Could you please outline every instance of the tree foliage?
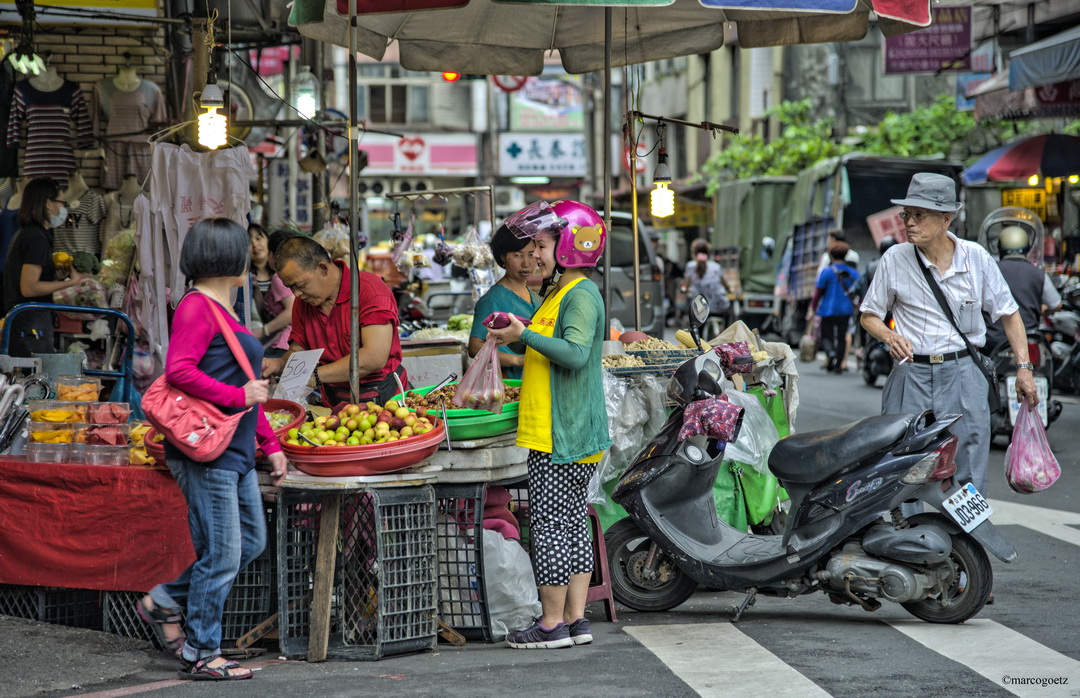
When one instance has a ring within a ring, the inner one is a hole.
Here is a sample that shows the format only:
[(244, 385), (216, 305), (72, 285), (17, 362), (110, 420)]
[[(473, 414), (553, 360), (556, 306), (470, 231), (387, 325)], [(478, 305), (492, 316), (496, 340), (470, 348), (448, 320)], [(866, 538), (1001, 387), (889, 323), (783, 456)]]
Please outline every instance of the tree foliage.
[(711, 156), (701, 167), (700, 178), (707, 182), (709, 195), (724, 181), (749, 177), (794, 175), (821, 160), (854, 151), (881, 155), (949, 159), (969, 164), (979, 156), (1018, 135), (1045, 132), (1046, 128), (1037, 122), (975, 121), (972, 112), (956, 111), (953, 95), (942, 94), (929, 104), (907, 113), (888, 112), (878, 125), (859, 129), (859, 134), (839, 141), (834, 136), (832, 119), (812, 119), (810, 99), (783, 103), (767, 113), (767, 117), (776, 117), (781, 129), (779, 136), (767, 142), (759, 135), (742, 136), (728, 143), (723, 150)]

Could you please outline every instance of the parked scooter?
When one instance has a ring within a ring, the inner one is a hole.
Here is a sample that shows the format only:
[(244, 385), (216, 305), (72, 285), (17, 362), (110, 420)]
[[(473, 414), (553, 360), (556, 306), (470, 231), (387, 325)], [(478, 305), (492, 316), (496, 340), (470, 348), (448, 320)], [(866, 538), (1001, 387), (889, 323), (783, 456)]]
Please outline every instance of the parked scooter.
[[(745, 591), (747, 596), (735, 610), (736, 621), (760, 594), (792, 598), (820, 590), (838, 604), (858, 605), (870, 612), (880, 607), (880, 599), (899, 603), (917, 618), (936, 623), (960, 623), (978, 614), (992, 589), (992, 573), (986, 550), (1008, 563), (1016, 559), (1016, 551), (988, 519), (992, 507), (972, 484), (953, 484), (957, 438), (948, 431), (961, 415), (880, 415), (835, 429), (790, 436), (775, 444), (768, 465), (791, 496), (791, 508), (783, 535), (758, 535), (740, 531), (718, 520), (711, 490), (723, 458), (724, 444), (703, 435), (678, 441), (684, 408), (691, 402), (719, 396), (729, 388), (716, 350), (686, 361), (669, 381), (668, 393), (677, 406), (659, 433), (643, 448), (620, 479), (611, 497), (631, 514), (607, 530), (606, 541), (614, 595), (622, 604), (640, 611), (663, 611), (680, 605), (702, 584), (714, 588)], [(697, 296), (691, 301), (692, 333), (696, 335), (708, 314), (707, 301)], [(923, 502), (938, 511), (904, 518), (899, 506), (906, 502)]]
[[(996, 372), (999, 378), (998, 385), (1000, 403), (1003, 409), (991, 415), (991, 438), (1004, 435), (1010, 442), (1016, 417), (1021, 405), (1016, 399), (1015, 381), (1016, 377), (1015, 359), (1010, 345), (1006, 341), (995, 347), (988, 355), (994, 359)], [(1053, 399), (1054, 386), (1053, 381), (1055, 365), (1052, 359), (1050, 346), (1044, 336), (1038, 332), (1029, 332), (1027, 336), (1029, 361), (1034, 364), (1034, 378), (1040, 401), (1037, 409), (1047, 429), (1060, 415), (1064, 407), (1059, 400)]]
[(1080, 280), (1075, 277), (1060, 277), (1063, 282), (1060, 292), (1062, 297), (1062, 308), (1046, 318), (1040, 331), (1048, 343), (1053, 360), (1053, 387), (1059, 390), (1073, 392), (1080, 392), (1080, 351), (1077, 347), (1080, 343)]

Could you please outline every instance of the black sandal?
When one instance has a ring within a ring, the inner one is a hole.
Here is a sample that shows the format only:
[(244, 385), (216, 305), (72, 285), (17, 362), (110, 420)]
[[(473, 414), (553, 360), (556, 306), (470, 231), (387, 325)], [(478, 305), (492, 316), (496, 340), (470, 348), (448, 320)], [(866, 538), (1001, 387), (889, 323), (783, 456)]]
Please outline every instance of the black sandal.
[(222, 656), (220, 655), (214, 655), (192, 662), (182, 659), (183, 669), (178, 670), (178, 677), (182, 679), (214, 681), (243, 680), (252, 678), (254, 674), (249, 670), (244, 674), (235, 675), (230, 673), (231, 670), (243, 668), (237, 661), (229, 660), (220, 666), (214, 667), (208, 666), (210, 662)]
[(135, 604), (139, 617), (150, 626), (157, 641), (165, 653), (175, 658), (180, 658), (182, 653), (186, 638), (182, 631), (179, 636), (171, 640), (167, 639), (162, 626), (166, 624), (180, 624), (182, 620), (180, 608), (163, 609), (154, 604), (153, 609), (146, 609), (141, 597)]

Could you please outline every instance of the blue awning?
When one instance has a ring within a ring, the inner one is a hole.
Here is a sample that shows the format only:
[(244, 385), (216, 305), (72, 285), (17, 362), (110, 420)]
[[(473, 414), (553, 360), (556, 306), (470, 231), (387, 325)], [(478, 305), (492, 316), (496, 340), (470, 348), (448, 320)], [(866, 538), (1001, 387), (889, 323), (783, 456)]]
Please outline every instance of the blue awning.
[(1078, 26), (1014, 51), (1010, 54), (1009, 89), (1014, 90), (1068, 81), (1080, 78), (1080, 26)]

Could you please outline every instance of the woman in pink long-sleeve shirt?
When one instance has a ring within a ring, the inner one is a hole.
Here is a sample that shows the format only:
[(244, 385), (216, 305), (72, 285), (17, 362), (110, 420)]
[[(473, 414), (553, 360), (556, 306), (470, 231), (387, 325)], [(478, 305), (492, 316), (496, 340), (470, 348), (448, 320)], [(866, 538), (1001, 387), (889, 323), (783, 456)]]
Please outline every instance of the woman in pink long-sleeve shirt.
[(204, 680), (234, 680), (252, 678), (252, 672), (221, 656), (221, 622), (224, 604), (237, 573), (262, 553), (266, 543), (265, 521), (255, 468), (255, 446), (258, 441), (271, 464), (275, 485), (284, 477), (288, 463), (261, 408), (269, 394), (267, 380), (250, 380), (229, 347), (210, 308), (216, 308), (236, 335), (250, 367), (261, 367), (262, 344), (239, 323), (228, 300), (231, 289), (247, 283), (249, 260), (249, 238), (245, 229), (227, 218), (201, 220), (187, 233), (181, 252), (180, 267), (192, 284), (175, 311), (165, 376), (169, 384), (192, 395), (216, 403), (226, 414), (247, 410), (225, 452), (216, 460), (204, 463), (191, 461), (166, 440), (166, 461), (188, 503), (192, 542), (198, 559), (170, 583), (157, 585), (136, 604), (140, 616), (149, 623), (163, 646), (182, 660), (181, 678)]

